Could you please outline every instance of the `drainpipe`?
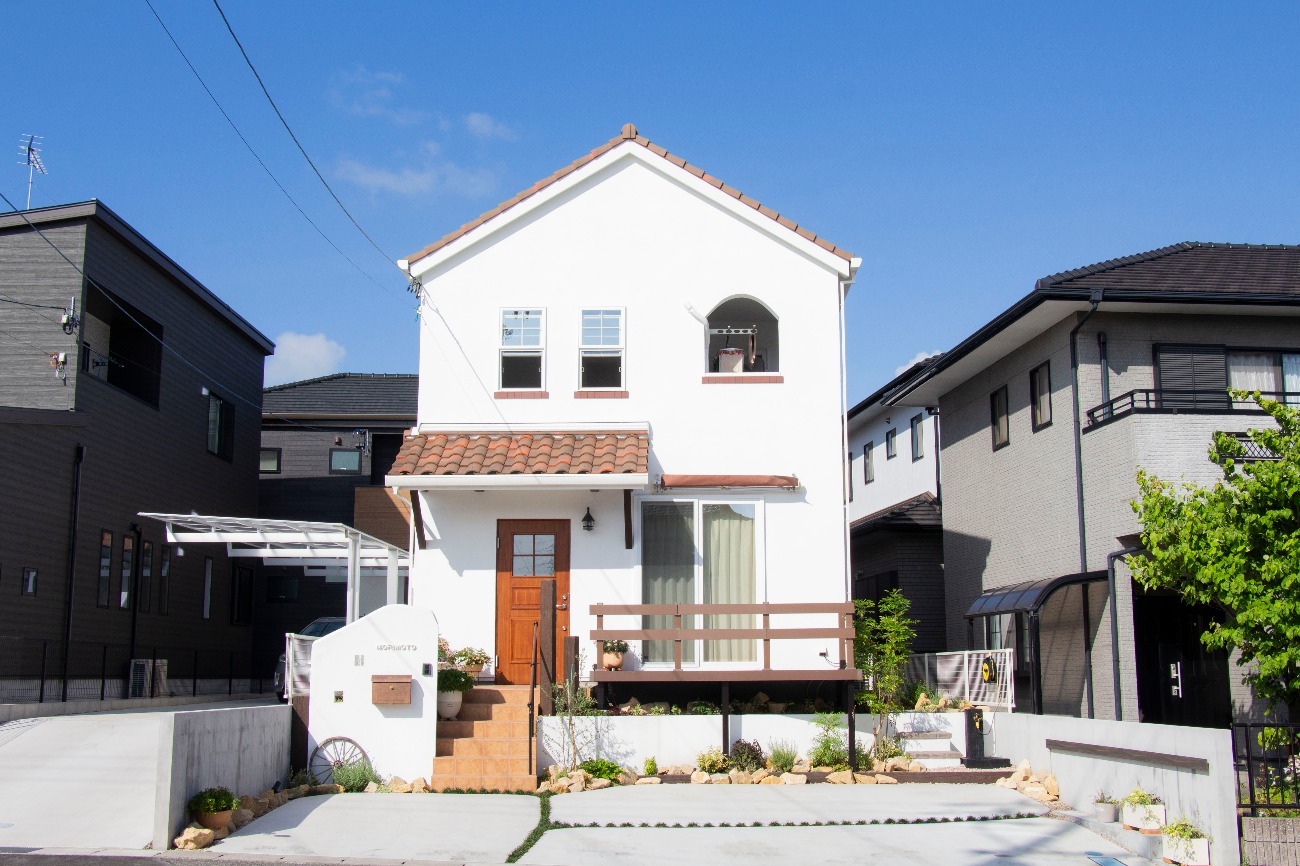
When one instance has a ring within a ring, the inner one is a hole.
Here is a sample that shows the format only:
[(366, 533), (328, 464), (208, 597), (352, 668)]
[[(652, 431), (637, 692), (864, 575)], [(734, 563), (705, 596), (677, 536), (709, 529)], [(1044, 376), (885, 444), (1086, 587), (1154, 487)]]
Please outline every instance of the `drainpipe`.
[(850, 529), (848, 492), (851, 481), (850, 474), (852, 470), (849, 453), (847, 386), (846, 334), (845, 311), (847, 292), (855, 281), (857, 269), (861, 266), (861, 259), (852, 259), (848, 276), (839, 280), (838, 310), (840, 378), (841, 392), (840, 396), (841, 442), (840, 453), (843, 467), (842, 476), (842, 530), (844, 599), (852, 599), (852, 579)]
[(1115, 720), (1122, 721), (1122, 705), (1120, 699), (1120, 685), (1121, 681), (1119, 655), (1119, 643), (1115, 565), (1119, 558), (1143, 551), (1142, 547), (1130, 546), (1107, 555), (1107, 573), (1111, 628), (1113, 692)]
[(66, 703), (68, 696), (68, 684), (69, 662), (73, 614), (76, 558), (76, 550), (78, 538), (79, 499), (82, 466), (86, 448), (78, 443), (74, 449), (74, 456), (71, 495), (64, 619), (61, 679), (61, 700)]
[(1073, 433), (1076, 483), (1076, 508), (1079, 555), (1079, 569), (1081, 573), (1087, 572), (1086, 527), (1082, 466), (1081, 427), (1079, 390), (1077, 334), (1095, 312), (1103, 298), (1103, 289), (1092, 289), (1089, 310), (1070, 332), (1069, 339), (1072, 382)]
[(926, 411), (932, 417), (935, 462), (935, 496), (936, 502), (942, 504), (942, 493), (940, 463), (940, 454), (939, 407), (935, 407), (926, 407)]

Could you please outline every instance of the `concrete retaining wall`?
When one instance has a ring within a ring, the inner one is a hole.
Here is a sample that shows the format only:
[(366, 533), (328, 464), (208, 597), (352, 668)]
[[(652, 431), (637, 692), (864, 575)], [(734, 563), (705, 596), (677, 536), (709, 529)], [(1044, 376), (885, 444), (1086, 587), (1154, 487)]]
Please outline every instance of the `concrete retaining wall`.
[(237, 692), (233, 695), (217, 694), (125, 699), (85, 700), (58, 702), (0, 704), (0, 724), (19, 719), (105, 712), (132, 709), (143, 709), (211, 703), (224, 703), (243, 700), (268, 700), (268, 695)]
[[(1218, 866), (1238, 866), (1240, 860), (1236, 814), (1235, 773), (1230, 732), (1225, 730), (1025, 714), (994, 713), (986, 715), (985, 753), (1010, 759), (1014, 764), (1028, 757), (1035, 770), (1047, 770), (1055, 775), (1061, 787), (1061, 799), (1078, 809), (1089, 810), (1095, 794), (1102, 790), (1114, 797), (1123, 797), (1139, 785), (1166, 802), (1168, 821), (1187, 818), (1211, 835), (1211, 861)], [(1200, 758), (1209, 762), (1208, 772), (1154, 766), (1146, 763), (1048, 750), (1046, 741), (1050, 739)]]
[(189, 798), (207, 787), (226, 787), (237, 795), (258, 793), (283, 780), (288, 769), (290, 732), (290, 707), (272, 705), (179, 712), (165, 715), (160, 719), (153, 841), (154, 850), (166, 850), (190, 819), (186, 808)]

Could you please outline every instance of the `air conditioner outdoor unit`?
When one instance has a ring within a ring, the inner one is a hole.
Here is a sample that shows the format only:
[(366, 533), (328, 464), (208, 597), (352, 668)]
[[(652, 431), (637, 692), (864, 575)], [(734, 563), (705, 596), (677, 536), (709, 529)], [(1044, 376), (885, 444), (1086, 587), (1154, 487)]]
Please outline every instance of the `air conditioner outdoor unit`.
[(156, 659), (153, 663), (153, 684), (152, 697), (164, 697), (168, 696), (168, 659)]

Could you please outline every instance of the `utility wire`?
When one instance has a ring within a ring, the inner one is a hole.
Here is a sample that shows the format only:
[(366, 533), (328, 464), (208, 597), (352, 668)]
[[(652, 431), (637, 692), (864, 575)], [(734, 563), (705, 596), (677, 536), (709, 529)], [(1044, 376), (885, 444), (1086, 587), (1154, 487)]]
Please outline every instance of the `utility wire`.
[(385, 252), (363, 228), (343, 203), (339, 197), (325, 179), (287, 122), (268, 90), (261, 77), (232, 27), (218, 0), (212, 1), (233, 39), (275, 113), (308, 164), (343, 212), (362, 235), (388, 263), (395, 264), (395, 260)]
[(390, 286), (385, 286), (364, 270), (335, 243), (308, 215), (278, 179), (259, 155), (222, 105), (188, 57), (153, 5), (151, 0), (144, 0), (163, 30), (204, 90), (238, 137), (267, 175), (300, 214), (331, 247), (360, 273), (382, 290), (398, 291)]
[(29, 303), (8, 297), (4, 295), (0, 295), (0, 302), (5, 302), (34, 309), (43, 309), (58, 310), (62, 312), (67, 312), (66, 308), (62, 306), (58, 306)]

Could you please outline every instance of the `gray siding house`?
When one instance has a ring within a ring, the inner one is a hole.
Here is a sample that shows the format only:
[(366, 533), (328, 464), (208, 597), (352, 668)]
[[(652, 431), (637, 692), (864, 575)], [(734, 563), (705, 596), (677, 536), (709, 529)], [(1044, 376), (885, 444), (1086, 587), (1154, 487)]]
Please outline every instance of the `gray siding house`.
[(0, 215), (0, 449), (7, 455), (1, 492), (6, 530), (0, 537), (0, 674), (10, 699), (38, 698), (44, 670), (45, 699), (63, 697), (62, 674), (67, 671), (72, 698), (121, 694), (130, 658), (163, 659), (173, 690), (196, 688), (194, 678), (249, 676), (253, 573), (228, 561), (222, 548), (185, 550), (166, 541), (162, 526), (136, 515), (141, 511), (249, 515), (255, 512), (263, 361), (274, 347), (266, 337), (101, 202), (88, 202)]
[(1198, 635), (1223, 611), (1188, 607), (1171, 595), (1143, 592), (1134, 585), (1119, 555), (1139, 543), (1139, 526), (1132, 508), (1139, 466), (1164, 478), (1211, 484), (1220, 473), (1206, 456), (1213, 431), (1240, 432), (1270, 420), (1227, 398), (1227, 387), (1300, 395), (1300, 247), (1184, 243), (1042, 278), (1032, 292), (894, 392), (889, 400), (939, 406), (942, 419), (943, 527), (949, 648), (1015, 647), (1017, 660), (1017, 700), (1020, 710), (1213, 726), (1260, 714), (1233, 659), (1204, 650)]

